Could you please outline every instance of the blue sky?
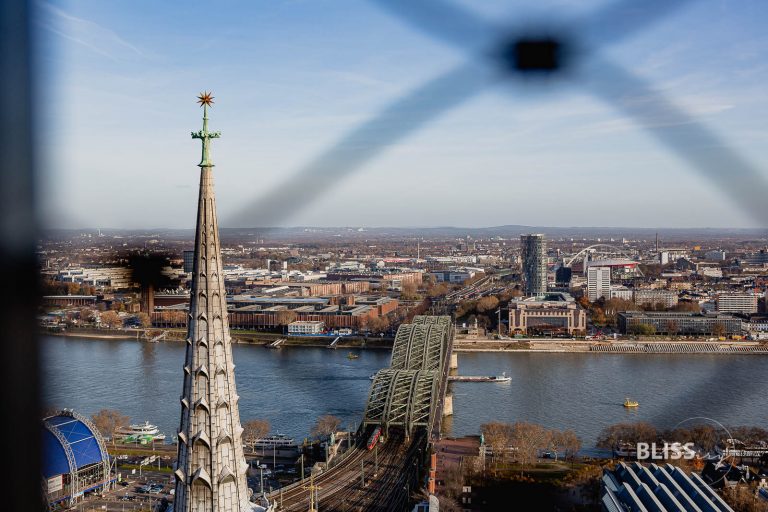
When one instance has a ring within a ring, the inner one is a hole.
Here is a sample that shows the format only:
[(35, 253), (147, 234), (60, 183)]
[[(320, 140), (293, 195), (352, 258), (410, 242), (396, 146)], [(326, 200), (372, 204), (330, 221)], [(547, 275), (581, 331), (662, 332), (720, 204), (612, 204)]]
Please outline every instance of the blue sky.
[[(202, 90), (212, 90), (216, 98), (210, 125), (223, 133), (213, 146), (219, 214), (222, 225), (263, 225), (258, 211), (243, 222), (242, 209), (251, 209), (281, 183), (290, 182), (292, 193), (280, 192), (280, 213), (267, 224), (334, 226), (482, 226), (513, 224), (568, 226), (745, 227), (757, 224), (738, 204), (654, 139), (636, 122), (589, 93), (580, 79), (533, 87), (497, 80), (401, 140), (395, 142), (349, 176), (315, 192), (313, 184), (289, 177), (351, 130), (418, 86), (468, 60), (465, 52), (426, 35), (366, 0), (283, 0), (184, 2), (78, 0), (39, 2), (37, 19), (40, 79), (41, 158), (44, 219), (48, 226), (141, 228), (194, 226), (200, 145), (188, 135), (202, 124), (195, 97)], [(649, 29), (603, 49), (604, 55), (650, 83), (718, 134), (768, 179), (768, 93), (768, 36), (764, 29), (768, 6), (764, 1), (694, 1)], [(475, 0), (464, 5), (490, 20), (558, 19), (587, 12), (604, 2), (540, 0), (536, 2)]]

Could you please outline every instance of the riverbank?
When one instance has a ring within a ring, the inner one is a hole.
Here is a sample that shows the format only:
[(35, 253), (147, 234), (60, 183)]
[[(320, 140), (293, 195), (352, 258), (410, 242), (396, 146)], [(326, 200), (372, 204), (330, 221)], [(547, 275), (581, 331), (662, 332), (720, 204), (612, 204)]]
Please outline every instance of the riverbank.
[[(454, 342), (453, 351), (458, 352), (520, 352), (622, 354), (719, 354), (768, 355), (768, 344), (764, 341), (710, 341), (706, 339), (696, 340), (626, 340), (592, 341), (555, 338), (526, 338), (506, 340), (489, 339), (469, 339), (457, 337)], [(186, 335), (186, 329), (130, 329), (110, 330), (73, 328), (65, 331), (41, 331), (42, 335), (82, 338), (96, 340), (134, 340), (146, 342), (161, 335), (163, 341), (183, 341)], [(297, 337), (265, 332), (231, 330), (233, 344), (261, 346), (265, 347), (279, 339), (283, 339), (281, 347), (327, 348), (335, 338), (330, 336), (324, 337), (313, 336)], [(372, 349), (391, 350), (393, 338), (346, 336), (340, 338), (334, 347), (342, 349)]]
[[(133, 340), (146, 342), (162, 334), (162, 341), (184, 341), (186, 334), (186, 329), (121, 329), (111, 330), (71, 328), (63, 331), (41, 331), (40, 335), (91, 339), (96, 340)], [(335, 337), (327, 337), (309, 336), (303, 337), (287, 336), (276, 333), (231, 330), (232, 343), (238, 344), (260, 346), (266, 346), (278, 339), (286, 340), (281, 343), (281, 347), (328, 347)], [(340, 339), (334, 347), (339, 348), (376, 349), (392, 349), (393, 338), (347, 336)]]
[(454, 352), (527, 352), (621, 354), (711, 354), (768, 355), (768, 344), (763, 342), (745, 341), (716, 341), (698, 340), (674, 341), (669, 340), (649, 341), (595, 341), (532, 338), (518, 340), (468, 339), (455, 339), (453, 348)]

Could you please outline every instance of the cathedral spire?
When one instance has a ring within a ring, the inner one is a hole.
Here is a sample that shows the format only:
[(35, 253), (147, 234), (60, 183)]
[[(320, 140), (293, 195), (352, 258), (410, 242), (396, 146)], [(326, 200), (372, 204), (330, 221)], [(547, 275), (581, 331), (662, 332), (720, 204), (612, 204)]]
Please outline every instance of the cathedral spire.
[(220, 132), (210, 132), (208, 129), (208, 107), (212, 107), (214, 102), (213, 97), (211, 92), (202, 92), (198, 97), (197, 101), (203, 108), (203, 129), (197, 132), (192, 132), (192, 138), (197, 139), (201, 139), (202, 143), (202, 155), (201, 162), (197, 165), (200, 167), (214, 167), (210, 155), (210, 140), (221, 136)]
[(220, 137), (220, 132), (209, 132), (207, 111), (214, 101), (211, 93), (205, 92), (197, 98), (204, 110), (202, 131), (192, 132), (192, 138), (201, 139), (203, 145), (200, 175), (200, 184), (185, 363), (183, 368), (184, 382), (181, 398), (181, 415), (178, 436), (178, 456), (174, 512), (242, 512), (252, 510), (246, 476), (246, 466), (241, 437), (242, 429), (240, 421), (226, 305), (226, 294), (223, 276), (209, 140)]

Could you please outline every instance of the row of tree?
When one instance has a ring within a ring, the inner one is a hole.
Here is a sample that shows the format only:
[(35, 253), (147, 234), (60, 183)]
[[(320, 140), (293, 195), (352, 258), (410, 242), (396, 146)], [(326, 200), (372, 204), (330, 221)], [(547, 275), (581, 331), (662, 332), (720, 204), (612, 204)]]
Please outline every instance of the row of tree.
[(522, 291), (518, 286), (509, 288), (498, 294), (482, 297), (478, 299), (467, 300), (458, 304), (454, 312), (454, 316), (457, 321), (465, 322), (471, 325), (477, 321), (478, 327), (499, 329), (497, 310), (501, 307), (505, 307), (508, 302), (514, 298), (522, 296)]
[[(91, 419), (94, 425), (103, 436), (114, 439), (114, 435), (117, 429), (128, 426), (131, 418), (115, 410), (109, 409), (103, 409), (92, 415)], [(256, 442), (269, 434), (271, 427), (270, 421), (264, 419), (252, 419), (243, 423), (242, 441), (253, 450)], [(319, 416), (310, 434), (317, 439), (327, 438), (330, 434), (337, 432), (342, 422), (340, 418), (327, 414)]]
[(673, 429), (661, 430), (646, 422), (637, 422), (635, 423), (621, 423), (605, 427), (601, 432), (597, 441), (597, 448), (613, 449), (623, 442), (634, 444), (641, 442), (649, 443), (672, 442), (686, 443), (691, 441), (699, 448), (705, 451), (712, 451), (718, 443), (729, 437), (737, 439), (748, 445), (763, 442), (768, 442), (768, 430), (758, 427), (739, 426), (725, 428), (707, 423), (703, 423), (677, 427)]
[(556, 460), (561, 457), (567, 460), (572, 460), (581, 447), (581, 442), (573, 430), (562, 431), (554, 429), (547, 429), (541, 425), (524, 422), (518, 422), (511, 424), (499, 422), (492, 422), (481, 425), (481, 430), (485, 444), (492, 449), (492, 457), (495, 468), (510, 459), (518, 463), (523, 473), (524, 469), (534, 463), (543, 452), (551, 452)]

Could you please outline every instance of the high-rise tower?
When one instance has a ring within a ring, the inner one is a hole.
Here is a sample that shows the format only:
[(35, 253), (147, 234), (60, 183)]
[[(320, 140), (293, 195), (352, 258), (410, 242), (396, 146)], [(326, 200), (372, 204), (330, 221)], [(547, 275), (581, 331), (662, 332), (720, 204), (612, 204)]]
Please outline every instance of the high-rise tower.
[(202, 141), (202, 153), (198, 211), (196, 228), (190, 304), (180, 423), (178, 435), (178, 467), (175, 473), (176, 479), (174, 512), (241, 512), (252, 509), (246, 477), (246, 466), (241, 439), (242, 428), (240, 422), (228, 322), (213, 182), (210, 143), (212, 139), (220, 137), (220, 132), (209, 132), (207, 110), (213, 103), (211, 93), (202, 93), (198, 99), (204, 110), (202, 131), (192, 132), (192, 137)]
[(547, 261), (546, 242), (543, 234), (529, 234), (527, 235), (521, 235), (522, 261), (523, 278), (525, 286), (525, 294), (528, 296), (539, 296), (544, 295), (547, 291)]

